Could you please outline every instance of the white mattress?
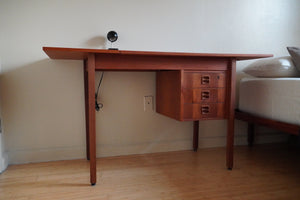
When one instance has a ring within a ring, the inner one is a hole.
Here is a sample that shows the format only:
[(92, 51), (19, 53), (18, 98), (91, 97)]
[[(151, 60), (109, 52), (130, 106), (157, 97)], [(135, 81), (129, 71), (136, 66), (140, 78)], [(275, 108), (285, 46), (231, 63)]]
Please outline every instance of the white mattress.
[(239, 105), (239, 109), (259, 116), (284, 122), (300, 125), (300, 78), (245, 78), (240, 81)]

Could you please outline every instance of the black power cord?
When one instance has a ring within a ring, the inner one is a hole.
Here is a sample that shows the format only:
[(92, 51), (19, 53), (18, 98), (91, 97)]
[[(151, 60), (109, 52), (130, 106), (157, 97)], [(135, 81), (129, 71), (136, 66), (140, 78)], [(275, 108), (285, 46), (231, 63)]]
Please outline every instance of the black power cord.
[(103, 71), (101, 74), (100, 80), (98, 85), (97, 90), (95, 94), (95, 107), (96, 111), (98, 111), (103, 108), (103, 104), (99, 102), (98, 104), (98, 96), (100, 87), (103, 79), (104, 73)]

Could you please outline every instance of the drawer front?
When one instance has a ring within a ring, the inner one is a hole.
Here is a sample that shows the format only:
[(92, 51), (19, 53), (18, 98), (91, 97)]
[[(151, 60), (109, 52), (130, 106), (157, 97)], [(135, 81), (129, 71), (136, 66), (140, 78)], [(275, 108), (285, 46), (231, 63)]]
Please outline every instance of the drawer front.
[(207, 87), (205, 88), (216, 87), (225, 87), (226, 83), (226, 75), (224, 71), (219, 71), (217, 72), (184, 72), (183, 81), (183, 87), (186, 88), (200, 88)]
[(197, 89), (184, 88), (182, 92), (183, 96), (183, 102), (184, 104), (201, 103), (210, 103), (225, 102), (225, 88), (195, 88)]
[(221, 119), (225, 117), (225, 103), (206, 103), (208, 104), (203, 103), (201, 104), (185, 104), (184, 107), (183, 116), (184, 120), (191, 120), (210, 119)]

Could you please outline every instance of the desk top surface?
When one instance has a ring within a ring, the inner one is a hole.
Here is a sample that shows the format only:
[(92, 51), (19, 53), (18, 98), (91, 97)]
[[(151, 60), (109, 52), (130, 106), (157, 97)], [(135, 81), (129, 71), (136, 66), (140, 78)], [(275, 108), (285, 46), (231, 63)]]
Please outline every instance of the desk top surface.
[(86, 59), (88, 54), (90, 53), (106, 55), (124, 55), (147, 56), (165, 56), (170, 57), (174, 56), (181, 57), (202, 57), (223, 58), (233, 58), (237, 60), (244, 60), (271, 57), (274, 55), (270, 54), (232, 54), (210, 53), (197, 53), (175, 52), (165, 52), (143, 51), (138, 51), (118, 50), (96, 49), (73, 48), (53, 47), (43, 47), (43, 51), (52, 59), (65, 59), (78, 60), (82, 60)]

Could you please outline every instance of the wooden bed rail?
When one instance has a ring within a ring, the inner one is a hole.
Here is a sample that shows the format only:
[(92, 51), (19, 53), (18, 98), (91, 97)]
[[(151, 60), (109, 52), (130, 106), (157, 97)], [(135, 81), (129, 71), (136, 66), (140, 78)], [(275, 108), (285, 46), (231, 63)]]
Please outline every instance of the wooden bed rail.
[(291, 124), (274, 120), (265, 118), (258, 116), (245, 112), (244, 112), (237, 109), (235, 111), (235, 118), (240, 120), (248, 122), (248, 142), (249, 146), (252, 146), (253, 145), (254, 137), (254, 124), (261, 125), (268, 127), (285, 132), (286, 133), (294, 135), (299, 135), (300, 131), (300, 127), (299, 125)]

